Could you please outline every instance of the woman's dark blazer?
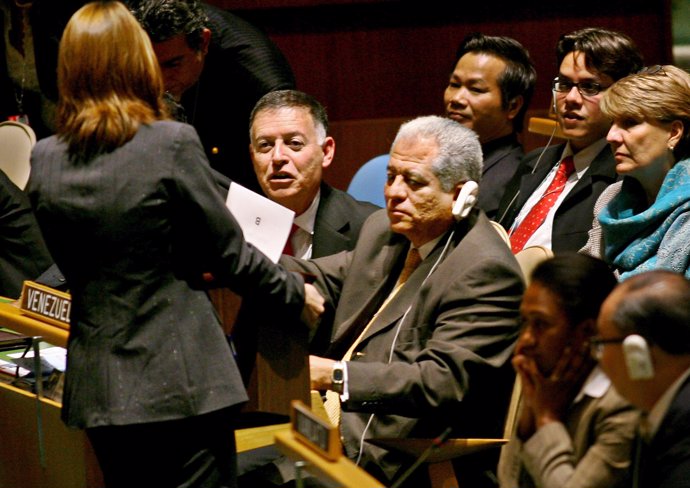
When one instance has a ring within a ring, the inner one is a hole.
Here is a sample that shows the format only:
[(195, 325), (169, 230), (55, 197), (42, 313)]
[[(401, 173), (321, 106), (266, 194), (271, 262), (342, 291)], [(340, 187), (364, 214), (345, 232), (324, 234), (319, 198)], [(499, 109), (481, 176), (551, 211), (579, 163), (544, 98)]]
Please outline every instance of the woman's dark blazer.
[(133, 139), (116, 149), (85, 161), (68, 157), (67, 145), (55, 136), (39, 141), (34, 150), (28, 193), (49, 249), (68, 281), (73, 298), (66, 379), (63, 400), (63, 418), (68, 425), (85, 428), (169, 420), (198, 415), (243, 402), (247, 398), (234, 360), (204, 286), (203, 274), (211, 272), (216, 284), (230, 287), (238, 293), (260, 295), (268, 307), (284, 307), (285, 313), (299, 316), (303, 305), (303, 281), (277, 266), (244, 241), (239, 226), (226, 207), (214, 181), (197, 134), (191, 126), (167, 120), (141, 126)]

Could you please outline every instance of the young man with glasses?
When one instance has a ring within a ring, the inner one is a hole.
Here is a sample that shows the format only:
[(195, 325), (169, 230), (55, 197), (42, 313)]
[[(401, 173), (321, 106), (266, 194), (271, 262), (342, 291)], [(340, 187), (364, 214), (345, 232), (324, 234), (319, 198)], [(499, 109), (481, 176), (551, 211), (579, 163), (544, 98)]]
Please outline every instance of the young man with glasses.
[(611, 386), (611, 382), (590, 356), (589, 345), (601, 304), (616, 285), (616, 279), (604, 261), (576, 253), (564, 253), (542, 263), (535, 268), (520, 307), (522, 325), (512, 362), (522, 383), (523, 393), (517, 432), (502, 451), (498, 473), (501, 487), (509, 488), (538, 486), (542, 488), (623, 486), (630, 461), (631, 446), (638, 414)]
[(543, 245), (556, 252), (577, 251), (586, 243), (588, 231), (591, 227), (594, 203), (605, 188), (616, 180), (615, 161), (605, 138), (611, 121), (600, 112), (599, 103), (603, 92), (618, 79), (637, 71), (642, 67), (642, 57), (631, 39), (623, 34), (598, 28), (587, 28), (561, 36), (556, 51), (560, 71), (552, 84), (554, 109), (561, 129), (569, 140), (564, 144), (538, 149), (526, 155), (516, 173), (508, 184), (497, 214), (497, 221), (510, 230), (513, 252), (532, 245)]

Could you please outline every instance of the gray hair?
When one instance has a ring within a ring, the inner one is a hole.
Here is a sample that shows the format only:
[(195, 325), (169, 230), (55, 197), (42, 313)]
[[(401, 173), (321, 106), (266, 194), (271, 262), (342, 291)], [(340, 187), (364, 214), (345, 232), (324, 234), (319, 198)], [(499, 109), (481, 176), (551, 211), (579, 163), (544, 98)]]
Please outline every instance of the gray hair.
[(444, 191), (451, 191), (456, 185), (471, 180), (479, 183), (481, 179), (483, 163), (483, 155), (477, 134), (454, 120), (438, 116), (422, 116), (407, 122), (401, 126), (391, 146), (404, 139), (432, 138), (437, 142), (438, 153), (432, 164), (432, 171), (438, 178)]

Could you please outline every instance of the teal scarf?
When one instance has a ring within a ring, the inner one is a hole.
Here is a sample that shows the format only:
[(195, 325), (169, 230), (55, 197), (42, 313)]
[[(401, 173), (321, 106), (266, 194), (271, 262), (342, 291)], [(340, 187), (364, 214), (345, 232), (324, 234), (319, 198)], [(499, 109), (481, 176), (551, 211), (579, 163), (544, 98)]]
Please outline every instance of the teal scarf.
[(690, 158), (677, 163), (667, 174), (655, 201), (648, 209), (640, 208), (646, 198), (641, 186), (636, 180), (628, 177), (624, 178), (621, 191), (601, 212), (598, 217), (602, 227), (605, 241), (605, 259), (620, 271), (620, 279), (624, 280), (634, 274), (653, 269), (666, 269), (681, 273), (690, 279)]

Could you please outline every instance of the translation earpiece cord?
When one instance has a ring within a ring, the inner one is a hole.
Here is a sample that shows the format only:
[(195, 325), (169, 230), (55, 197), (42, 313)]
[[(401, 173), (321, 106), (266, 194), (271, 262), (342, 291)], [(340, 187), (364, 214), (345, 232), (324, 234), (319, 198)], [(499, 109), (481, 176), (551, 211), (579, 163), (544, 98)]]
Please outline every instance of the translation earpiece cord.
[[(433, 273), (445, 256), (447, 252), (450, 243), (454, 237), (455, 229), (452, 229), (441, 253), (421, 284), (420, 288), (425, 284), (428, 279)], [(410, 304), (398, 323), (394, 337), (389, 351), (388, 364), (391, 363), (396, 343), (403, 323), (412, 307), (412, 304)], [(372, 413), (369, 418), (360, 438), (358, 455), (355, 464), (359, 466), (363, 452), (363, 447), (366, 435), (367, 432), (376, 414)]]
[[(546, 144), (542, 150), (530, 174), (534, 174), (536, 171), (543, 156), (545, 152), (549, 147), (552, 142), (558, 127), (556, 124)], [(497, 221), (499, 223), (503, 225), (502, 222), (508, 212), (511, 208), (520, 194), (520, 191), (518, 190), (509, 203), (503, 213)]]

